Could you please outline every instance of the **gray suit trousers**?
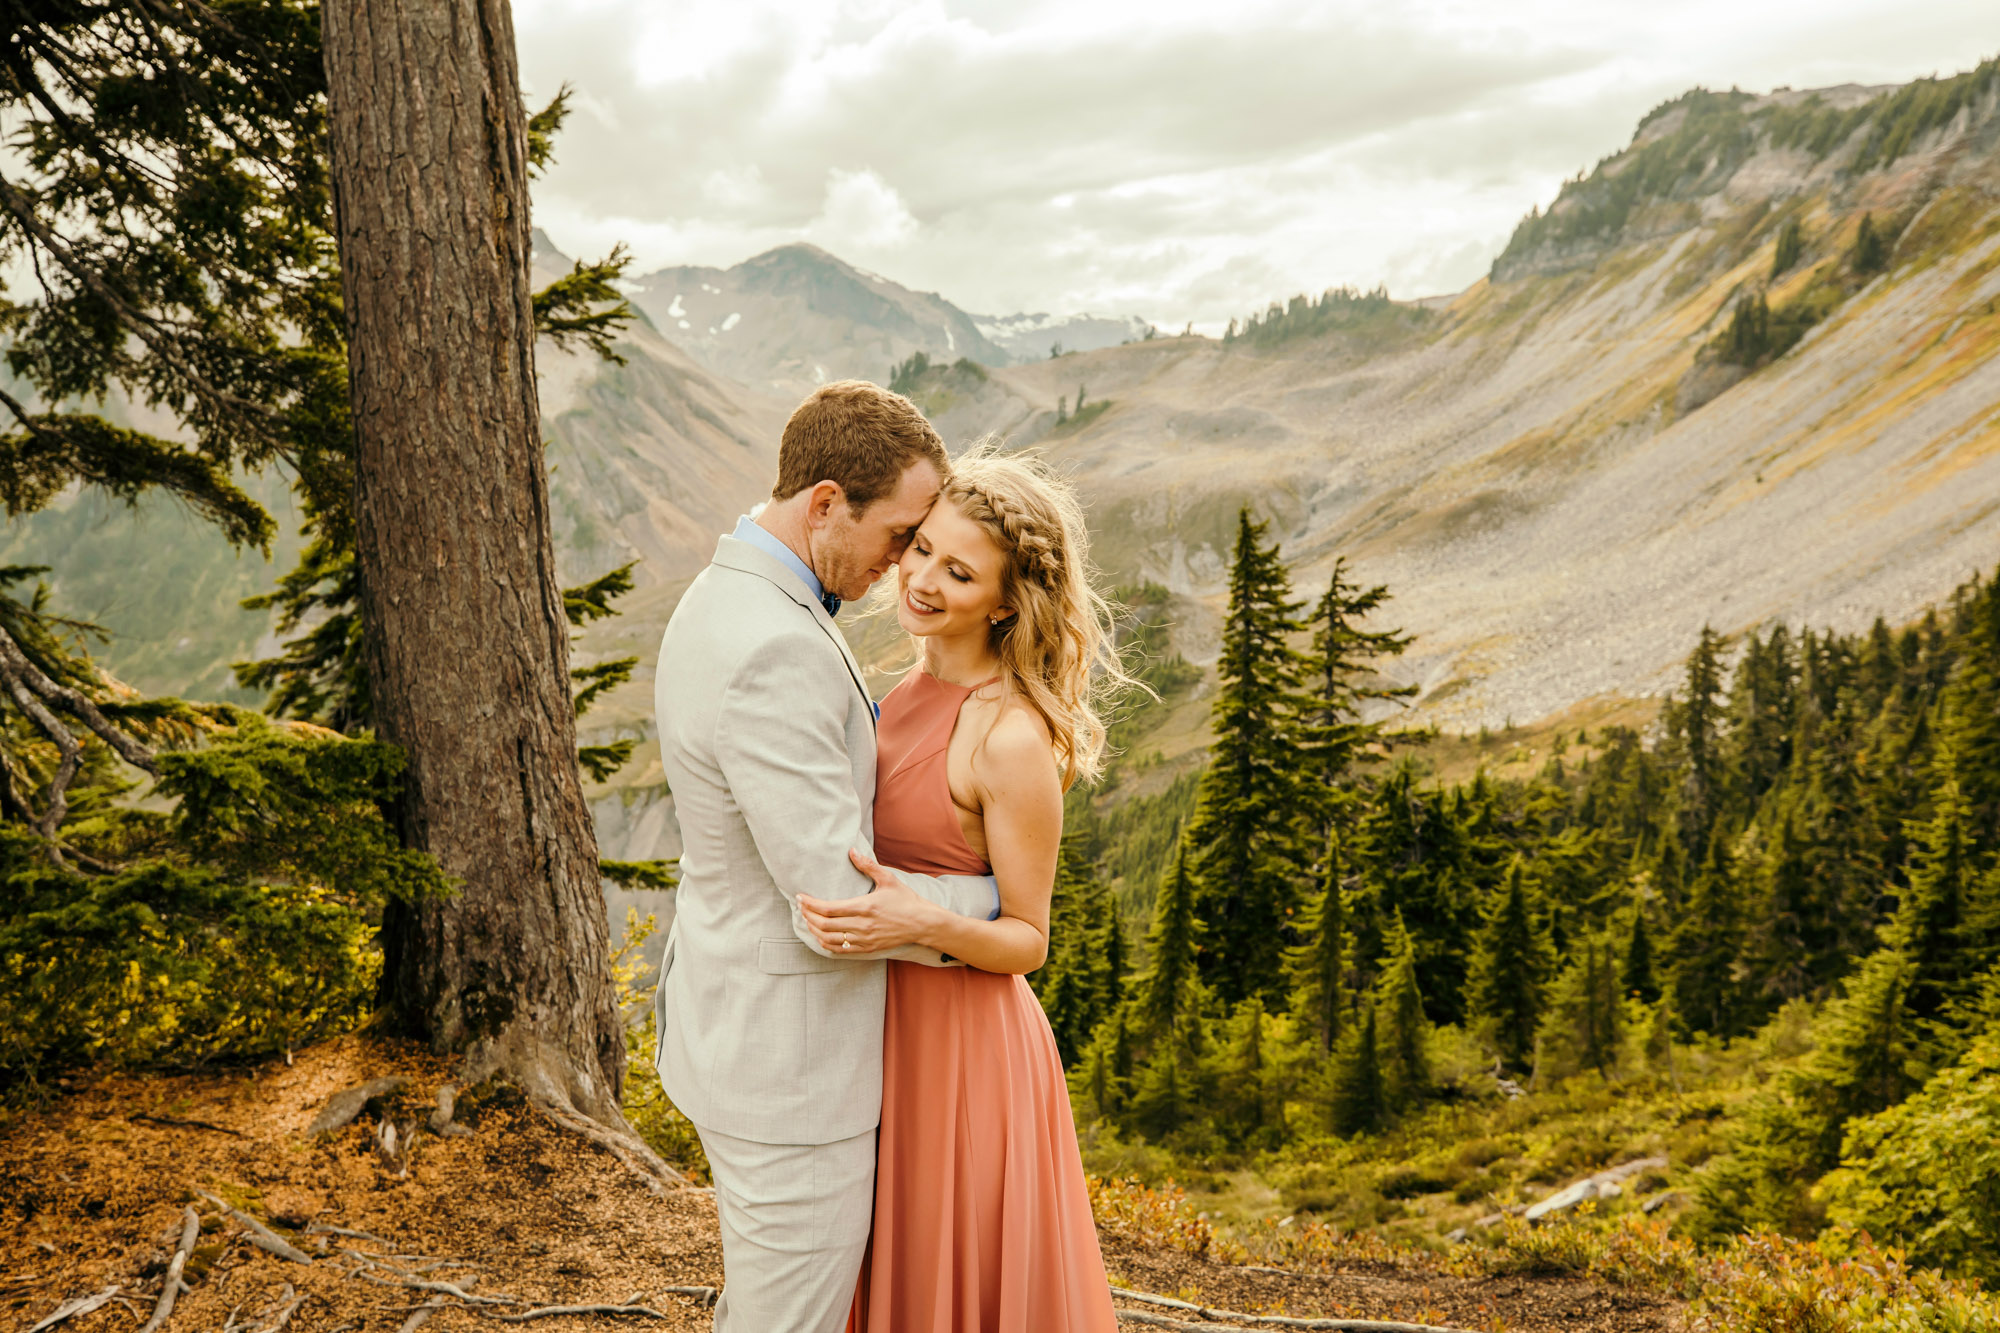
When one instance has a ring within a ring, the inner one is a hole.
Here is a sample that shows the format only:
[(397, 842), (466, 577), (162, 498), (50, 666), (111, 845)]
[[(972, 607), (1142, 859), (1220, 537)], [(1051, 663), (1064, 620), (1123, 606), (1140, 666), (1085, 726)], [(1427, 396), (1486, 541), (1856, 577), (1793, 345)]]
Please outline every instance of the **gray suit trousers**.
[(727, 1279), (714, 1316), (714, 1333), (841, 1333), (851, 1306), (871, 1225), (876, 1161), (876, 1130), (826, 1144), (790, 1145), (753, 1142), (696, 1125), (712, 1168)]

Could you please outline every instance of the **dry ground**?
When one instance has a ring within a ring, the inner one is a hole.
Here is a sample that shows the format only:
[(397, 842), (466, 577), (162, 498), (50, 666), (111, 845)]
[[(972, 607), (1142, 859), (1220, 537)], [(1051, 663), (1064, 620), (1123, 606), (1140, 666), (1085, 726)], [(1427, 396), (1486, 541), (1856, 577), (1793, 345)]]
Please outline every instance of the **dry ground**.
[[(288, 1283), (303, 1297), (287, 1327), (300, 1333), (395, 1333), (431, 1293), (378, 1280), (396, 1272), (544, 1304), (624, 1303), (638, 1297), (665, 1320), (563, 1315), (534, 1320), (536, 1333), (620, 1327), (707, 1328), (705, 1302), (667, 1289), (719, 1285), (722, 1274), (712, 1203), (703, 1191), (653, 1195), (608, 1155), (500, 1096), (462, 1110), (469, 1136), (420, 1139), (404, 1178), (387, 1169), (375, 1151), (372, 1113), (333, 1134), (308, 1139), (307, 1126), (333, 1093), (387, 1073), (410, 1078), (402, 1106), (415, 1115), (448, 1077), (448, 1064), (411, 1045), (349, 1037), (255, 1067), (190, 1074), (111, 1075), (75, 1080), (52, 1102), (0, 1128), (0, 1327), (27, 1330), (66, 1300), (119, 1284), (121, 1299), (59, 1325), (60, 1333), (128, 1333), (151, 1315), (186, 1207), (203, 1189), (269, 1220), (316, 1258), (306, 1266), (250, 1246), (239, 1224), (207, 1220), (169, 1329), (174, 1333), (269, 1327)], [(1673, 1306), (1583, 1282), (1455, 1278), (1377, 1265), (1314, 1277), (1224, 1266), (1107, 1233), (1106, 1263), (1121, 1284), (1238, 1311), (1415, 1320), (1485, 1329), (1641, 1332), (1677, 1328)], [(446, 1306), (430, 1316), (427, 1330), (496, 1329), (509, 1306), (482, 1312)], [(372, 1234), (370, 1240), (323, 1230), (330, 1226)]]

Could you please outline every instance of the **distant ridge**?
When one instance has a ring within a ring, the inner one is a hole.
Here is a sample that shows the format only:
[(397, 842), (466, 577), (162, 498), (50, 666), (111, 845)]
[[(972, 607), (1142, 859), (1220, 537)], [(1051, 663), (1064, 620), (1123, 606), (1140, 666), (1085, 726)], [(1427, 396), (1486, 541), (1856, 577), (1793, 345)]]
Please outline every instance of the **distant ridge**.
[(989, 365), (1004, 365), (1014, 359), (986, 335), (970, 315), (935, 293), (917, 292), (850, 264), (811, 244), (797, 243), (775, 248), (727, 269), (690, 266), (666, 268), (637, 279), (628, 294), (659, 331), (711, 370), (768, 390), (800, 395), (820, 383), (850, 377), (886, 382), (892, 367), (919, 351), (948, 362), (964, 356)]

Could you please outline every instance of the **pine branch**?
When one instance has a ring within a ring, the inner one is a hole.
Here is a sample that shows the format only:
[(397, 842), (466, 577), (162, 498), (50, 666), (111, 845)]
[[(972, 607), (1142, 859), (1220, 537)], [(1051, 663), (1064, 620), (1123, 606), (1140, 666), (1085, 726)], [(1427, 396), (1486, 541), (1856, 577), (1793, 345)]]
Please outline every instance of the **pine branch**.
[(532, 299), (536, 332), (566, 350), (578, 345), (586, 346), (602, 358), (622, 367), (626, 359), (615, 351), (612, 337), (637, 318), (637, 313), (614, 284), (630, 264), (630, 254), (621, 242), (605, 259), (592, 263), (575, 260), (571, 272), (534, 293)]
[(221, 528), (232, 545), (255, 547), (267, 555), (275, 526), (269, 514), (231, 480), (228, 471), (210, 459), (164, 439), (114, 426), (93, 415), (34, 413), (2, 389), (0, 402), (23, 428), (19, 434), (0, 435), (0, 497), (11, 516), (39, 510), (75, 479), (95, 485), (131, 503), (147, 488), (163, 489)]

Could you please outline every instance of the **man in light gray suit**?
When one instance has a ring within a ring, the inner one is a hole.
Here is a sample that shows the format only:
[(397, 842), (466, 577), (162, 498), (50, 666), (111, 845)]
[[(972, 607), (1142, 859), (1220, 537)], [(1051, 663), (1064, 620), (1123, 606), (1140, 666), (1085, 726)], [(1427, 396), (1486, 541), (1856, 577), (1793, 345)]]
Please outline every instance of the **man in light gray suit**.
[[(865, 382), (824, 385), (797, 409), (785, 428), (773, 498), (757, 518), (743, 518), (681, 600), (664, 634), (655, 682), (661, 755), (683, 836), (680, 885), (655, 1003), (660, 1037), (655, 1060), (667, 1095), (696, 1126), (713, 1171), (727, 1283), (714, 1320), (720, 1333), (833, 1333), (843, 1325), (871, 1224), (888, 956), (945, 966), (939, 954), (914, 947), (868, 958), (821, 951), (794, 903), (800, 891), (828, 900), (864, 896), (873, 885), (849, 860), (850, 848), (872, 853), (876, 715), (855, 660), (832, 620), (841, 600), (859, 598), (894, 563), (937, 496), (948, 466), (940, 438), (909, 401)], [(903, 874), (921, 896), (966, 916), (995, 916), (999, 902), (992, 879)]]

